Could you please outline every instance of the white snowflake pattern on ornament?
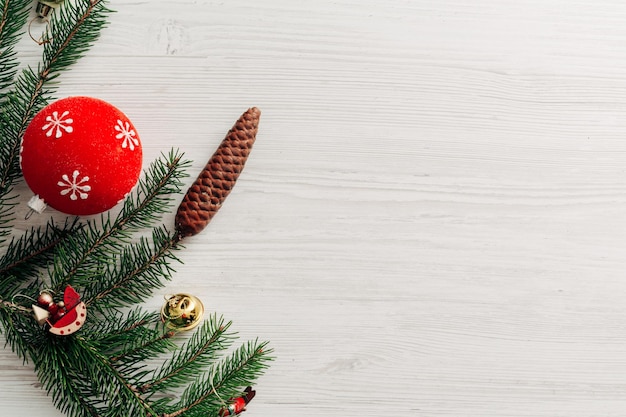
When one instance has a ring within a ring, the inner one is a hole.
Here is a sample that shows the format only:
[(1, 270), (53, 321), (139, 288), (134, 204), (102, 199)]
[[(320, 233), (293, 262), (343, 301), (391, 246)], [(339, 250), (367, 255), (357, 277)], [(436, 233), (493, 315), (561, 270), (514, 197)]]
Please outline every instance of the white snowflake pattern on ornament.
[(61, 187), (66, 187), (59, 193), (63, 196), (70, 194), (70, 199), (74, 201), (79, 197), (84, 200), (88, 198), (88, 192), (91, 191), (91, 186), (84, 183), (89, 182), (89, 177), (85, 176), (78, 181), (78, 176), (80, 175), (78, 170), (74, 170), (71, 180), (66, 173), (62, 175), (62, 180), (64, 181), (60, 181), (56, 184)]
[(55, 138), (58, 139), (62, 137), (64, 131), (69, 134), (73, 132), (73, 127), (69, 125), (73, 123), (73, 118), (64, 118), (69, 115), (69, 111), (65, 111), (59, 116), (59, 112), (54, 111), (51, 116), (49, 114), (45, 119), (47, 123), (42, 127), (42, 130), (47, 130), (46, 135), (47, 137), (51, 137), (54, 131), (55, 135)]
[(129, 122), (124, 122), (118, 119), (115, 128), (116, 131), (121, 132), (115, 135), (117, 140), (123, 139), (122, 148), (128, 148), (132, 151), (134, 151), (135, 146), (139, 146), (139, 142), (136, 137), (136, 132), (130, 126)]

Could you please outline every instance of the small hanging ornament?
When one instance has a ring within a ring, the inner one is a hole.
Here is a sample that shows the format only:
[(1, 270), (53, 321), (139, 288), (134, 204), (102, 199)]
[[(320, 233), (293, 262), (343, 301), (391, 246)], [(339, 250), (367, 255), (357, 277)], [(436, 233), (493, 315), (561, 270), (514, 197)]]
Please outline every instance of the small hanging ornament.
[(217, 212), (235, 184), (246, 162), (256, 138), (261, 113), (258, 108), (254, 107), (249, 109), (237, 120), (188, 191), (184, 197), (177, 211), (175, 219), (175, 227), (180, 239), (197, 234), (205, 228)]
[(142, 165), (142, 148), (138, 134), (127, 116), (114, 106), (100, 99), (79, 96), (62, 99), (47, 106), (38, 113), (26, 129), (22, 142), (20, 161), (25, 180), (35, 195), (29, 202), (30, 209), (41, 213), (47, 205), (67, 214), (78, 215), (88, 215), (100, 213), (112, 208), (128, 194), (138, 181)]
[(255, 397), (256, 391), (249, 386), (244, 390), (244, 395), (240, 397), (231, 400), (231, 403), (227, 406), (220, 409), (219, 413), (219, 417), (235, 416), (241, 413), (246, 410), (245, 408), (248, 403)]
[(167, 299), (161, 310), (161, 319), (170, 329), (179, 330), (189, 330), (197, 326), (201, 321), (204, 311), (204, 307), (200, 299), (192, 295), (183, 293), (179, 293), (171, 296)]
[(36, 13), (40, 19), (46, 19), (49, 15), (53, 8), (54, 8), (61, 4), (65, 0), (39, 0), (36, 7)]
[(71, 286), (67, 286), (64, 292), (63, 301), (55, 302), (52, 293), (47, 291), (43, 291), (32, 306), (34, 316), (36, 321), (41, 325), (49, 328), (50, 333), (60, 336), (64, 336), (75, 333), (85, 322), (87, 311), (85, 303), (81, 301), (80, 296)]

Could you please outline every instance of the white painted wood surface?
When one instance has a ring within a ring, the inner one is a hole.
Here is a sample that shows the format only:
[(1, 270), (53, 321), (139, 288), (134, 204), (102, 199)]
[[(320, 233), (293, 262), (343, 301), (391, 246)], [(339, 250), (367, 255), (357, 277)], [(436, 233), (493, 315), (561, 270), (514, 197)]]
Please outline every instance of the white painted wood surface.
[[(271, 340), (278, 359), (261, 382), (246, 417), (382, 416), (625, 416), (626, 407), (626, 3), (620, 1), (404, 0), (373, 1), (205, 0), (111, 0), (111, 24), (88, 56), (62, 78), (58, 96), (93, 95), (110, 101), (129, 115), (143, 138), (147, 163), (161, 152), (177, 146), (193, 159), (196, 174), (240, 113), (253, 104), (263, 111), (258, 143), (236, 189), (207, 231), (188, 241), (176, 278), (163, 292), (193, 291), (210, 310), (225, 314), (245, 338), (259, 337)], [(28, 366), (23, 366), (9, 350), (0, 351), (0, 402), (3, 416), (59, 417)], [(18, 48), (24, 61), (34, 61), (39, 47), (27, 39)], [(157, 294), (148, 305), (159, 309), (163, 295)]]

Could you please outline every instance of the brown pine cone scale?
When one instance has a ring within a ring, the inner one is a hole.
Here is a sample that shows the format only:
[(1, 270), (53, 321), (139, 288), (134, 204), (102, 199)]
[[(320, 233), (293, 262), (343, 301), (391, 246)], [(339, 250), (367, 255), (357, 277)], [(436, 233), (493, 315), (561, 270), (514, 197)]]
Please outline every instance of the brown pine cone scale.
[(255, 141), (261, 112), (258, 108), (254, 107), (247, 110), (237, 121), (228, 133), (197, 178), (187, 192), (178, 208), (175, 219), (175, 226), (179, 239), (197, 234), (205, 228), (217, 212), (235, 184), (243, 169)]

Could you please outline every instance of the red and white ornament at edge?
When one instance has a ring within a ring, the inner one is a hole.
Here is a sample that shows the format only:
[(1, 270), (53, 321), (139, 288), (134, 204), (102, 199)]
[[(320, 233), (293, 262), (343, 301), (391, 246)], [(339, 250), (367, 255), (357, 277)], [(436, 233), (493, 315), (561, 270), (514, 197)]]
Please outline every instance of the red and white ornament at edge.
[(137, 183), (142, 167), (142, 149), (140, 139), (131, 121), (118, 109), (105, 101), (91, 97), (77, 96), (58, 100), (48, 105), (35, 116), (27, 128), (23, 137), (20, 155), (21, 168), (26, 182), (35, 195), (29, 202), (29, 207), (40, 214), (47, 205), (67, 214), (78, 215), (87, 215), (100, 213), (110, 209), (123, 200)]

